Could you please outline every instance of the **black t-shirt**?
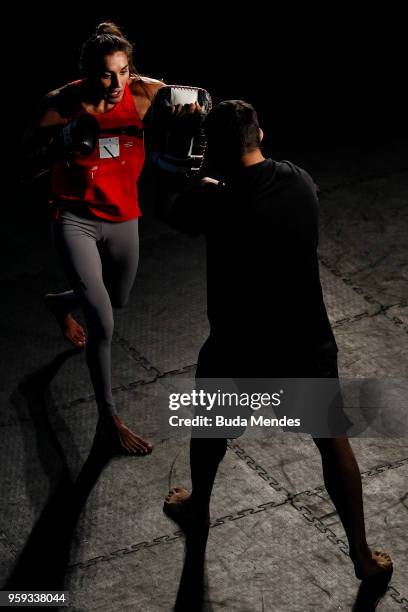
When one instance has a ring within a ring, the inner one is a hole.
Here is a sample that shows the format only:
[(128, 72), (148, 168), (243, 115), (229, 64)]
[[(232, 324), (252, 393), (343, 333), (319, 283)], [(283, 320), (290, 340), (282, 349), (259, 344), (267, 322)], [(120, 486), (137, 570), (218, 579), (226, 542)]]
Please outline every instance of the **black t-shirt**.
[(192, 235), (205, 234), (207, 245), (207, 277), (208, 311), (212, 339), (228, 347), (242, 358), (258, 356), (261, 361), (266, 355), (275, 359), (296, 357), (301, 361), (324, 350), (335, 353), (337, 348), (325, 307), (320, 280), (317, 254), (318, 236), (318, 202), (314, 182), (305, 171), (290, 162), (267, 160), (242, 169), (229, 185), (196, 185), (178, 195), (172, 204), (171, 220), (173, 226)]

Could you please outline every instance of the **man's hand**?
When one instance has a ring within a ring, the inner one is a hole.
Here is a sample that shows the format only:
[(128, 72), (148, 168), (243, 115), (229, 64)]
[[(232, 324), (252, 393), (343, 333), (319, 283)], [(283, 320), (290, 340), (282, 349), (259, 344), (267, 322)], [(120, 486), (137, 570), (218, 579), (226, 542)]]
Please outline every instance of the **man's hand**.
[(156, 94), (151, 107), (149, 131), (150, 135), (147, 148), (147, 157), (155, 167), (170, 174), (183, 175), (187, 178), (197, 173), (202, 166), (205, 148), (205, 139), (203, 127), (203, 122), (211, 107), (211, 98), (208, 92), (202, 88), (173, 85), (169, 85), (159, 89)]
[(201, 177), (200, 184), (203, 185), (210, 184), (219, 185), (220, 181), (217, 180), (209, 177), (203, 177), (202, 179)]
[(198, 133), (201, 127), (204, 116), (204, 110), (197, 101), (196, 103), (171, 105), (167, 107), (170, 118), (169, 128), (167, 142), (167, 150), (170, 155), (174, 157), (183, 159), (189, 157), (192, 140)]
[(194, 113), (198, 113), (202, 114), (204, 112), (202, 106), (197, 102), (193, 102), (195, 103), (185, 104), (169, 105), (170, 112), (175, 116), (184, 117), (182, 116), (190, 115)]

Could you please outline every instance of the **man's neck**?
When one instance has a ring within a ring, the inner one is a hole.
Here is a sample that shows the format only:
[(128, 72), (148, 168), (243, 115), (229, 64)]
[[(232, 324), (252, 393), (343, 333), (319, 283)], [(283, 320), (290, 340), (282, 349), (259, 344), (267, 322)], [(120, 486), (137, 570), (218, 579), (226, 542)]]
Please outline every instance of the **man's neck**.
[(241, 160), (242, 165), (246, 167), (249, 166), (259, 163), (265, 160), (265, 158), (262, 154), (261, 150), (260, 149), (256, 149), (256, 150), (248, 152), (242, 155)]

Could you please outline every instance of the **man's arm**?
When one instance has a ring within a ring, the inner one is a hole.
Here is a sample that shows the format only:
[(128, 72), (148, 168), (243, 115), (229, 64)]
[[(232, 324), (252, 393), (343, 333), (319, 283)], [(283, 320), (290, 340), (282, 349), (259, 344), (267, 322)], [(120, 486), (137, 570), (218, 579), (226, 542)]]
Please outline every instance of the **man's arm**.
[(195, 237), (204, 232), (208, 226), (210, 217), (215, 215), (219, 204), (219, 198), (222, 188), (217, 181), (208, 177), (196, 178), (187, 180), (183, 177), (173, 175), (164, 171), (156, 170), (154, 174), (155, 180), (155, 210), (159, 219), (174, 229)]

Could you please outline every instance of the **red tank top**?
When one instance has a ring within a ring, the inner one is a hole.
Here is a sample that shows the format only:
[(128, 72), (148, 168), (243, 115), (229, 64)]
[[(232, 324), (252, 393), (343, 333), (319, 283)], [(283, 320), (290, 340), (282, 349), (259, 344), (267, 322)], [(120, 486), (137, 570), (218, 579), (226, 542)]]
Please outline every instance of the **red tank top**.
[[(85, 204), (89, 213), (106, 220), (119, 222), (132, 219), (141, 215), (138, 203), (138, 189), (137, 184), (144, 162), (143, 124), (136, 110), (129, 86), (126, 84), (123, 97), (110, 111), (93, 115), (97, 119), (99, 126), (99, 140), (91, 156), (76, 154), (71, 161), (57, 164), (53, 167), (51, 177), (52, 204), (56, 205), (56, 217), (58, 217), (62, 201), (71, 207)], [(88, 112), (80, 104), (74, 116)], [(84, 81), (75, 81), (67, 87), (79, 87)]]

